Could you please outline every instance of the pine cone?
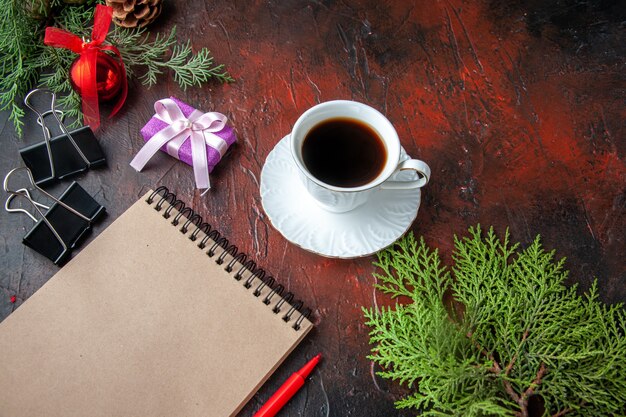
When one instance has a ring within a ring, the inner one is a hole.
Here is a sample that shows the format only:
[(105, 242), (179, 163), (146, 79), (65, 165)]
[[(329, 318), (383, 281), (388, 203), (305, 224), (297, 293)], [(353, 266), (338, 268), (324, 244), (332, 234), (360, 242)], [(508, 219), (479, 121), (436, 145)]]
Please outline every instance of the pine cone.
[[(47, 18), (50, 14), (51, 8), (50, 0), (28, 0), (22, 3), (27, 14), (29, 16), (37, 20), (43, 20)], [(6, 6), (9, 7), (14, 7), (12, 6)]]
[(106, 5), (113, 7), (113, 22), (119, 26), (130, 28), (139, 27), (143, 27), (153, 22), (159, 16), (162, 6), (162, 0), (106, 0)]

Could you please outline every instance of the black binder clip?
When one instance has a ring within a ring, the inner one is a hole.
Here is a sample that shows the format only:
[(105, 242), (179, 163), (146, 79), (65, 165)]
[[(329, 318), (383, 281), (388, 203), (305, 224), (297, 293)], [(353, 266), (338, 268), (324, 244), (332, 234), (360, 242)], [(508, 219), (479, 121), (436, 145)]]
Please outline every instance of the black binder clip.
[[(103, 164), (106, 160), (104, 153), (99, 145), (93, 132), (88, 125), (70, 132), (63, 123), (63, 112), (55, 108), (56, 102), (56, 95), (49, 90), (35, 89), (28, 93), (24, 100), (24, 104), (39, 116), (37, 121), (42, 127), (44, 141), (26, 147), (19, 151), (25, 164), (30, 170), (36, 184), (42, 186), (49, 183)], [(32, 97), (39, 93), (45, 93), (51, 95), (51, 108), (43, 113), (37, 110), (31, 101)], [(49, 116), (53, 116), (63, 134), (51, 138), (51, 133), (44, 120)]]
[[(35, 223), (34, 227), (23, 237), (23, 243), (51, 260), (57, 265), (61, 265), (68, 260), (72, 249), (77, 247), (90, 230), (92, 223), (100, 218), (105, 212), (105, 208), (98, 203), (77, 183), (73, 182), (58, 199), (54, 197), (36, 185), (32, 174), (28, 168), (23, 167), (14, 169), (6, 175), (3, 186), (5, 191), (10, 194), (5, 204), (5, 209), (9, 212), (19, 212), (26, 213)], [(9, 180), (12, 174), (21, 170), (26, 170), (30, 181), (37, 190), (56, 202), (49, 207), (34, 201), (27, 189), (23, 188), (15, 190), (9, 188)], [(28, 200), (40, 216), (39, 220), (25, 209), (10, 208), (12, 200), (16, 197), (23, 197)], [(46, 210), (45, 214), (42, 210)]]

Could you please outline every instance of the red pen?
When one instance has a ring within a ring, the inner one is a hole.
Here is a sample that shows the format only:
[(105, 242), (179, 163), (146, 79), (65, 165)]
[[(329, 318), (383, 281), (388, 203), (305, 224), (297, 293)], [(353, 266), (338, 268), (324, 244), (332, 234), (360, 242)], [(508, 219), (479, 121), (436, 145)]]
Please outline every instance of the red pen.
[(286, 381), (254, 415), (253, 417), (274, 417), (282, 408), (304, 384), (305, 380), (319, 362), (321, 358), (321, 354), (319, 354), (313, 358), (301, 369), (293, 374)]

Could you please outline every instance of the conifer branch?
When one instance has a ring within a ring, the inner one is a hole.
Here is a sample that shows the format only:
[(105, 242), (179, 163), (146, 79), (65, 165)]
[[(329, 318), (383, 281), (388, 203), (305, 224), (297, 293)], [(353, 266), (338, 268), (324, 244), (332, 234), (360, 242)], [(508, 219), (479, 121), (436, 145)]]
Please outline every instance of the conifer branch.
[[(367, 324), (370, 328), (371, 359), (384, 368), (378, 375), (396, 380), (413, 388), (413, 393), (397, 402), (396, 407), (420, 410), (420, 416), (509, 417), (529, 417), (529, 399), (539, 396), (545, 407), (544, 415), (574, 417), (624, 415), (626, 400), (626, 315), (622, 305), (607, 306), (599, 301), (596, 281), (582, 297), (577, 292), (577, 288), (563, 285), (567, 276), (563, 260), (556, 260), (553, 251), (545, 251), (538, 238), (524, 249), (510, 243), (508, 231), (500, 241), (491, 228), (485, 232), (476, 227), (469, 229), (469, 237), (455, 238), (452, 274), (442, 264), (437, 252), (408, 234), (394, 246), (380, 253), (376, 262), (377, 289), (403, 302), (393, 308), (363, 309)], [(454, 306), (461, 305), (460, 313), (444, 301), (445, 292), (451, 292)]]
[[(508, 365), (506, 366), (505, 371), (505, 375), (507, 375), (508, 376), (511, 372), (519, 354), (519, 351), (520, 350), (516, 351)], [(529, 333), (528, 329), (525, 329), (521, 339), (520, 346), (523, 346), (525, 341), (528, 336)]]
[(534, 380), (528, 388), (524, 392), (521, 398), (523, 400), (527, 403), (528, 398), (533, 394), (535, 390), (541, 383), (543, 377), (547, 371), (546, 365), (542, 362), (536, 376)]
[(574, 407), (569, 407), (561, 410), (551, 416), (552, 417), (561, 417), (577, 410), (578, 410), (582, 409), (585, 405), (587, 401), (582, 401), (578, 406)]

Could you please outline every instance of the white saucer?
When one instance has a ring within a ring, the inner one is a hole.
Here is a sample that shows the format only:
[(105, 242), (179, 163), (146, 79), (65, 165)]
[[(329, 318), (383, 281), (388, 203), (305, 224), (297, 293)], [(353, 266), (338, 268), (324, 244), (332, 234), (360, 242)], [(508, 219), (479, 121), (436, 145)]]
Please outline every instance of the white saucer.
[[(354, 258), (370, 255), (392, 244), (406, 232), (416, 217), (420, 203), (421, 194), (419, 189), (407, 190), (378, 190), (364, 205), (345, 213), (332, 213), (322, 209), (308, 193), (300, 181), (297, 169), (290, 152), (289, 136), (285, 136), (275, 147), (268, 156), (262, 170), (260, 190), (263, 207), (274, 227), (288, 240), (304, 249), (327, 257), (346, 258)], [(393, 179), (406, 180), (414, 179), (416, 174), (410, 171), (402, 171)], [(402, 148), (401, 160), (410, 159)]]

